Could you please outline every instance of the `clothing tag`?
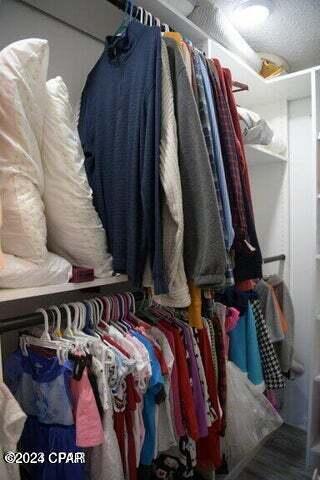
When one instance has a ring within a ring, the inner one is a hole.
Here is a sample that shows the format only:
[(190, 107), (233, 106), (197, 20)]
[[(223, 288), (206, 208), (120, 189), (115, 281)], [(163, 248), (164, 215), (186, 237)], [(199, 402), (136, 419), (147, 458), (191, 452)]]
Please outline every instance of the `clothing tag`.
[(256, 247), (255, 249), (247, 240), (244, 240), (245, 243), (248, 248), (251, 252), (255, 252), (256, 251)]

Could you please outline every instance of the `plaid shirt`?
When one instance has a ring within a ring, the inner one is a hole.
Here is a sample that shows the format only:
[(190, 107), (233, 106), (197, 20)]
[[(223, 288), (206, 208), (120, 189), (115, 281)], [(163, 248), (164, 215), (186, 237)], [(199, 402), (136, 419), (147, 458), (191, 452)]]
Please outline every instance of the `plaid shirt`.
[(218, 65), (219, 73), (221, 76), (221, 83), (223, 84), (234, 130), (235, 146), (238, 159), (238, 163), (240, 171), (240, 177), (245, 204), (248, 239), (254, 250), (244, 249), (240, 247), (236, 250), (235, 277), (242, 280), (252, 278), (260, 278), (262, 275), (261, 266), (262, 268), (262, 258), (259, 244), (256, 232), (250, 187), (248, 169), (245, 154), (243, 140), (234, 95), (232, 91), (232, 79), (231, 72), (227, 69), (222, 70), (218, 61), (216, 59), (214, 64)]
[(223, 155), (231, 207), (233, 224), (235, 230), (236, 242), (239, 243), (248, 238), (248, 234), (244, 194), (243, 193), (239, 163), (235, 143), (235, 134), (231, 116), (225, 95), (222, 89), (224, 85), (220, 85), (219, 78), (214, 61), (209, 59), (207, 62), (209, 74), (214, 94), (217, 107), (217, 113), (219, 125), (221, 144)]
[(229, 286), (234, 285), (233, 269), (227, 246), (228, 242), (228, 233), (225, 218), (222, 196), (214, 151), (213, 138), (213, 134), (209, 114), (210, 116), (206, 95), (204, 82), (201, 69), (201, 63), (200, 52), (194, 51), (193, 57), (197, 94), (196, 98), (197, 100), (200, 118), (203, 131), (209, 156), (211, 168), (213, 176), (215, 188), (217, 196), (217, 202), (221, 221), (224, 234), (224, 238), (226, 247), (226, 258), (227, 262), (226, 277), (226, 285)]
[(229, 107), (236, 135), (237, 149), (239, 160), (240, 161), (241, 177), (243, 188), (247, 203), (250, 207), (250, 212), (253, 218), (253, 210), (248, 168), (244, 149), (243, 138), (239, 121), (238, 114), (234, 97), (232, 90), (232, 78), (231, 73), (229, 69), (224, 68), (223, 71)]

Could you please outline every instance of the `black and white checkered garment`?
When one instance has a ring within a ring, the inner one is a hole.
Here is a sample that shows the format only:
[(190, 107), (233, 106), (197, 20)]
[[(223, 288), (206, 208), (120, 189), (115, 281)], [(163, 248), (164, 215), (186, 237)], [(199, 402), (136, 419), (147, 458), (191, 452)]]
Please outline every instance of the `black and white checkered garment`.
[(268, 390), (283, 389), (286, 385), (284, 377), (282, 374), (280, 364), (270, 337), (266, 322), (261, 309), (260, 300), (255, 300), (251, 303), (255, 321), (258, 341), (264, 376), (266, 387)]

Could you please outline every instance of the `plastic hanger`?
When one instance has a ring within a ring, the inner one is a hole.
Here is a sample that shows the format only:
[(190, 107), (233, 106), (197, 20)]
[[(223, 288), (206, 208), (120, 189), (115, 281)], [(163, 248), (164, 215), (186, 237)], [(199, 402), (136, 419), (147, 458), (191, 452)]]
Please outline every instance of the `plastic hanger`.
[(72, 325), (71, 312), (69, 306), (66, 304), (62, 304), (61, 307), (62, 308), (66, 311), (67, 315), (67, 326), (63, 333), (63, 338), (71, 340), (75, 340), (73, 339), (75, 338), (72, 330)]
[(54, 306), (49, 307), (49, 310), (51, 310), (55, 312), (56, 314), (56, 323), (53, 331), (52, 338), (55, 339), (60, 339), (62, 338), (61, 325), (61, 313), (58, 307), (54, 305)]
[(147, 11), (145, 11), (145, 14), (144, 25), (148, 26), (152, 26), (153, 24), (153, 17), (151, 13)]
[(49, 320), (47, 312), (42, 308), (40, 308), (35, 311), (41, 313), (42, 313), (44, 320), (44, 330), (40, 338), (41, 339), (51, 341), (51, 338), (49, 332)]

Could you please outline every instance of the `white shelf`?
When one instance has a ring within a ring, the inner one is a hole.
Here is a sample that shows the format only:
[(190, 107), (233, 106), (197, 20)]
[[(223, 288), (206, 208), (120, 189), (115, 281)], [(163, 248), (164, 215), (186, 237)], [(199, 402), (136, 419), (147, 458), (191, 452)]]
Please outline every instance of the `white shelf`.
[(317, 254), (316, 256), (316, 260), (320, 260), (320, 254)]
[(320, 374), (316, 375), (314, 378), (314, 382), (319, 383), (320, 383)]
[(125, 275), (121, 275), (102, 279), (96, 279), (90, 282), (61, 284), (57, 285), (52, 285), (40, 287), (25, 288), (13, 289), (0, 289), (0, 302), (3, 302), (17, 300), (28, 298), (41, 296), (86, 289), (94, 287), (105, 286), (110, 286), (114, 284), (124, 283), (128, 282), (128, 277)]
[(247, 145), (245, 146), (247, 161), (248, 159), (249, 164), (255, 165), (267, 163), (284, 163), (288, 161), (287, 157), (271, 152), (270, 150), (262, 146), (258, 145)]

